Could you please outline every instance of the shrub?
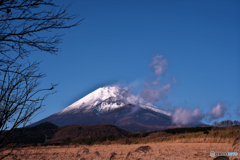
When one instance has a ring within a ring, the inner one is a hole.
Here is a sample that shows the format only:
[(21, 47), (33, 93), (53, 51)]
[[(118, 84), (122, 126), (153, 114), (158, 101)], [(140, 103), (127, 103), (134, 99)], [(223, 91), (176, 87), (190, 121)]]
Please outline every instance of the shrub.
[(62, 142), (61, 141), (60, 145), (68, 145), (73, 141), (70, 140), (66, 140)]
[(131, 144), (130, 140), (128, 139), (130, 138), (126, 138), (125, 140), (125, 144)]

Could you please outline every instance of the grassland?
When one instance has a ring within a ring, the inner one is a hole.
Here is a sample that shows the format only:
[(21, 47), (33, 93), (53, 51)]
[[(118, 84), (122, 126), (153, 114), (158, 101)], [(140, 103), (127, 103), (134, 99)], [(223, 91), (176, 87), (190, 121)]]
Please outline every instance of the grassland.
[[(170, 133), (174, 130), (168, 132), (164, 131), (138, 134), (124, 137), (117, 137), (111, 136), (103, 138), (94, 138), (82, 139), (74, 141), (68, 141), (61, 144), (63, 145), (30, 146), (13, 149), (13, 155), (7, 157), (6, 160), (15, 159), (20, 159), (22, 160), (27, 159), (41, 160), (54, 159), (87, 160), (120, 159), (136, 159), (141, 160), (149, 159), (153, 160), (160, 159), (168, 160), (166, 159), (182, 160), (186, 159), (197, 160), (210, 160), (214, 159), (210, 155), (210, 151), (219, 152), (238, 152), (240, 155), (240, 146), (238, 141), (240, 140), (240, 131), (239, 127), (235, 128), (221, 128), (202, 131), (196, 131), (189, 133), (182, 133), (186, 131)], [(233, 160), (240, 159), (240, 156), (228, 157)], [(2, 155), (7, 153), (9, 151), (5, 151)], [(85, 143), (90, 145), (83, 144)]]
[(109, 144), (144, 144), (148, 143), (165, 142), (169, 142), (173, 143), (177, 142), (184, 143), (233, 143), (240, 133), (240, 129), (236, 128), (238, 129), (216, 130), (208, 131), (204, 131), (188, 133), (177, 133), (173, 134), (164, 132), (166, 131), (153, 132), (149, 134), (150, 133), (145, 133), (133, 135), (131, 135), (123, 137), (110, 136), (106, 137), (95, 137), (79, 139), (74, 141), (68, 140), (62, 143), (67, 145), (70, 144), (85, 144), (89, 145), (98, 144), (104, 144), (102, 145)]
[[(150, 159), (165, 159), (165, 160), (169, 159), (180, 160), (189, 159), (194, 160), (205, 159), (211, 160), (214, 158), (210, 157), (210, 151), (221, 152), (232, 152), (232, 145), (228, 143), (181, 143), (177, 142), (171, 143), (162, 142), (162, 143), (159, 142), (157, 143), (138, 144), (124, 145), (115, 144), (109, 145), (82, 145), (52, 146), (26, 147), (26, 148), (17, 149), (13, 151), (14, 155), (6, 158), (7, 159), (22, 159), (20, 160), (29, 159), (39, 160), (42, 159), (59, 159), (63, 160), (67, 159), (72, 160), (78, 159), (81, 160), (90, 160), (94, 159), (98, 160), (113, 159), (141, 159), (145, 160)], [(239, 153), (239, 148), (237, 148), (237, 152)], [(233, 158), (239, 158), (238, 156)]]

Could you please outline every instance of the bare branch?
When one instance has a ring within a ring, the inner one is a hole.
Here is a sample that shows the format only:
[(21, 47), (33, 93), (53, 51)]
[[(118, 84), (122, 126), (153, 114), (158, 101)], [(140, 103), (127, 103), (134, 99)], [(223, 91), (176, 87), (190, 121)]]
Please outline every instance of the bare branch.
[[(53, 84), (48, 88), (40, 88), (41, 81), (46, 75), (39, 71), (40, 62), (29, 62), (23, 63), (24, 58), (32, 53), (32, 51), (36, 50), (48, 52), (55, 55), (59, 49), (57, 46), (61, 41), (62, 35), (54, 34), (56, 35), (46, 34), (47, 33), (59, 29), (70, 28), (79, 25), (83, 19), (73, 23), (72, 22), (79, 15), (70, 15), (66, 12), (70, 5), (64, 8), (56, 5), (50, 0), (0, 0), (0, 152), (7, 150), (6, 146), (18, 138), (25, 135), (24, 134), (18, 135), (14, 134), (17, 128), (21, 125), (25, 126), (37, 111), (42, 108), (44, 100), (51, 94), (56, 93), (53, 91), (58, 84)], [(10, 152), (0, 158), (1, 160), (7, 156), (12, 154), (11, 150)]]
[[(64, 8), (62, 7), (57, 10), (58, 6), (52, 3), (52, 0), (30, 0), (21, 0), (15, 1), (17, 0), (9, 1), (11, 0), (1, 1), (0, 10), (0, 52), (3, 56), (7, 56), (5, 52), (13, 51), (22, 57), (28, 56), (32, 51), (28, 49), (30, 47), (34, 49), (48, 52), (55, 55), (58, 51), (57, 45), (59, 44), (61, 40), (60, 37), (63, 35), (56, 35), (45, 37), (41, 35), (46, 31), (50, 32), (55, 29), (59, 29), (70, 28), (79, 25), (83, 19), (71, 24), (66, 23), (75, 19), (79, 15), (68, 15), (67, 10), (70, 7), (68, 6)], [(40, 11), (37, 9), (43, 7), (51, 7), (52, 9), (48, 11), (44, 10)]]

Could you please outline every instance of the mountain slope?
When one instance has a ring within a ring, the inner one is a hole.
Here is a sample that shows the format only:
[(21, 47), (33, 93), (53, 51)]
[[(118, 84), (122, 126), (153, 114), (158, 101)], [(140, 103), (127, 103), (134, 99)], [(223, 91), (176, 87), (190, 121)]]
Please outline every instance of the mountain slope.
[(112, 124), (124, 129), (134, 132), (144, 132), (158, 130), (166, 128), (171, 124), (171, 113), (164, 110), (158, 108), (152, 104), (145, 101), (144, 100), (133, 95), (126, 89), (118, 87), (103, 87), (96, 90), (57, 113), (50, 116), (31, 125), (32, 126), (42, 123), (47, 121), (59, 126), (72, 125), (87, 125), (108, 124)]

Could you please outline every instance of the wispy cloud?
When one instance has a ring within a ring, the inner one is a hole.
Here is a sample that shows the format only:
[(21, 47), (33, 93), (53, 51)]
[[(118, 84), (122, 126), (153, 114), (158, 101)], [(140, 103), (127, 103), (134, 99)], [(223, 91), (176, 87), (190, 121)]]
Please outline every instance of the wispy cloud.
[(165, 106), (172, 107), (172, 102), (169, 102), (165, 104), (167, 105)]
[[(167, 59), (163, 59), (163, 55), (157, 55), (155, 56), (154, 56), (150, 65), (149, 66), (149, 67), (153, 67), (156, 80), (152, 82), (145, 82), (144, 85), (143, 89), (140, 94), (140, 97), (149, 102), (158, 102), (158, 101), (167, 99), (167, 95), (170, 91), (171, 84), (169, 83), (167, 83), (161, 86), (159, 85), (162, 77), (161, 77), (164, 73), (165, 69), (166, 70), (168, 63)], [(174, 77), (175, 81), (177, 80)]]
[(145, 87), (144, 88), (140, 94), (140, 98), (142, 98), (147, 101), (150, 102), (156, 102), (167, 98), (167, 96), (166, 96), (169, 91), (170, 93), (170, 86), (171, 86), (170, 84), (166, 84), (160, 88), (158, 88), (149, 84), (150, 83), (145, 83)]
[(157, 77), (155, 81), (152, 82), (153, 85), (158, 85), (160, 83), (161, 77)]
[(167, 67), (168, 63), (167, 59), (163, 59), (163, 55), (157, 55), (153, 57), (152, 62), (149, 66), (149, 67), (153, 67), (154, 69), (154, 75), (156, 76), (156, 80), (153, 82), (151, 83), (154, 85), (158, 85), (161, 79), (161, 75), (163, 74)]
[(237, 108), (235, 111), (236, 116), (240, 116), (240, 106), (238, 107)]
[(173, 84), (176, 84), (177, 82), (175, 77), (173, 77)]
[(168, 64), (167, 59), (163, 59), (163, 55), (155, 55), (157, 56), (153, 57), (153, 62), (148, 66), (153, 66), (155, 75), (159, 75), (163, 74)]

